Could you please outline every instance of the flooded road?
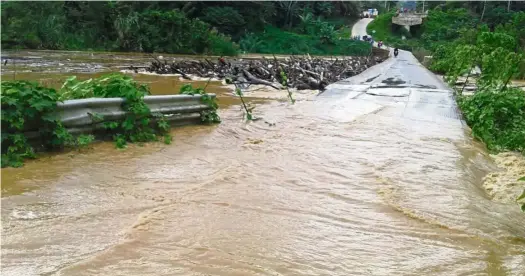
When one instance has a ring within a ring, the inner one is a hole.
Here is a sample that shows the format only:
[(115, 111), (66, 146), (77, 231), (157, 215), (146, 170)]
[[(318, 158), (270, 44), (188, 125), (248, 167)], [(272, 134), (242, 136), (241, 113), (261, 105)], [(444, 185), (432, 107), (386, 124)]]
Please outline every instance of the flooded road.
[[(171, 130), (175, 140), (170, 146), (154, 142), (117, 151), (112, 143), (97, 143), (89, 150), (44, 156), (18, 169), (2, 169), (2, 275), (512, 275), (521, 276), (525, 270), (525, 216), (516, 206), (492, 201), (482, 188), (482, 177), (494, 168), (482, 146), (474, 142), (459, 117), (450, 91), (410, 54), (402, 51), (397, 59), (391, 59), (353, 78), (333, 85), (314, 100), (300, 100), (294, 105), (281, 101), (268, 101), (257, 106), (254, 115), (265, 119), (245, 124), (239, 104), (232, 101), (219, 110), (223, 123), (216, 126), (191, 126)], [(226, 92), (218, 100), (229, 101)]]

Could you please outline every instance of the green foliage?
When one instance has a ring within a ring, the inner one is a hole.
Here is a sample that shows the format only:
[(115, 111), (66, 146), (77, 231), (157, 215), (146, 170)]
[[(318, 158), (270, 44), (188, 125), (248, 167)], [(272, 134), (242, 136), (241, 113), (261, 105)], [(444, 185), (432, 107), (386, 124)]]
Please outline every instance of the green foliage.
[(39, 134), (37, 143), (48, 149), (54, 149), (73, 143), (72, 137), (52, 114), (56, 107), (56, 103), (58, 99), (58, 94), (54, 89), (42, 87), (36, 83), (24, 81), (3, 81), (1, 84), (1, 116), (2, 126), (1, 135), (2, 167), (10, 166), (17, 167), (22, 166), (24, 158), (34, 158), (36, 150), (30, 143), (24, 132), (33, 131), (37, 131)]
[(78, 81), (76, 76), (68, 78), (59, 91), (60, 95), (59, 100), (92, 98), (101, 98), (122, 97), (128, 100), (134, 100), (137, 98), (142, 98), (147, 95), (151, 95), (149, 89), (146, 85), (140, 85), (137, 83), (130, 77), (126, 75), (118, 73), (105, 75), (95, 79), (89, 79), (85, 81)]
[(400, 35), (395, 35), (392, 30), (392, 18), (396, 14), (393, 12), (389, 12), (387, 13), (379, 14), (374, 20), (367, 25), (367, 33), (372, 35), (375, 41), (383, 40), (386, 44), (390, 39), (395, 37), (400, 38)]
[(451, 41), (459, 38), (462, 32), (466, 29), (474, 29), (478, 22), (478, 18), (474, 16), (465, 8), (460, 8), (458, 9), (449, 9), (445, 11), (438, 9), (430, 10), (427, 17), (424, 22), (423, 27), (422, 42), (425, 47), (433, 50), (435, 42)]
[(172, 143), (172, 136), (170, 135), (165, 135), (164, 138), (164, 143), (168, 145)]
[(262, 38), (260, 36), (253, 33), (248, 33), (240, 40), (239, 45), (240, 43), (240, 48), (246, 52), (250, 53), (254, 53), (258, 51), (264, 42)]
[(450, 86), (454, 86), (459, 76), (469, 73), (479, 60), (480, 51), (478, 47), (471, 45), (460, 45), (455, 47), (454, 48), (453, 53), (449, 58), (445, 58), (446, 65), (445, 66), (445, 70), (447, 73), (446, 79)]
[(75, 141), (77, 146), (80, 148), (82, 148), (86, 147), (90, 144), (95, 140), (95, 136), (93, 135), (79, 135), (76, 139)]
[(460, 96), (458, 102), (466, 121), (472, 129), (473, 136), (479, 139), (485, 143), (489, 150), (501, 151), (502, 150), (513, 150), (525, 153), (525, 93), (520, 89), (513, 88), (501, 92), (488, 89), (476, 92), (473, 96)]
[(246, 117), (248, 121), (249, 121), (253, 120), (253, 116), (250, 109), (249, 110), (244, 100), (243, 95), (243, 94), (240, 88), (236, 88), (236, 94), (240, 97), (241, 101), (246, 113)]
[[(391, 47), (396, 47), (400, 49), (411, 51), (415, 48), (421, 48), (421, 43), (416, 39), (412, 39), (413, 35), (409, 31), (402, 27), (394, 24), (392, 24), (392, 17), (395, 16), (395, 12), (390, 12), (378, 15), (367, 27), (367, 33), (372, 35), (373, 39), (376, 41), (383, 41), (387, 45)], [(406, 39), (402, 39), (403, 35)]]
[(250, 33), (259, 33), (268, 25), (285, 30), (291, 30), (297, 28), (301, 21), (299, 15), (310, 13), (316, 18), (322, 17), (323, 22), (329, 21), (333, 24), (322, 24), (322, 39), (330, 41), (333, 37), (331, 28), (334, 24), (339, 29), (357, 19), (360, 9), (357, 2), (315, 2), (281, 1), (232, 1), (226, 2), (200, 1), (186, 2), (176, 1), (168, 2), (150, 1), (146, 2), (120, 1), (72, 1), (24, 2), (8, 1), (2, 3), (2, 48), (13, 48), (80, 50), (105, 50), (157, 52), (188, 54), (236, 55), (239, 48), (235, 42)]
[[(123, 148), (129, 143), (155, 141), (161, 137), (166, 144), (171, 143), (172, 139), (169, 133), (170, 126), (161, 113), (152, 113), (144, 101), (144, 96), (149, 95), (149, 90), (147, 86), (138, 84), (128, 76), (121, 74), (110, 74), (101, 77), (84, 81), (79, 81), (74, 77), (69, 77), (58, 92), (54, 89), (43, 87), (35, 83), (24, 81), (5, 81), (1, 82), (2, 126), (2, 167), (10, 166), (15, 167), (22, 166), (24, 159), (35, 158), (38, 150), (34, 145), (42, 145), (42, 150), (55, 150), (67, 147), (84, 148), (94, 141), (95, 135), (81, 135), (74, 138), (55, 117), (56, 105), (58, 101), (73, 99), (80, 99), (96, 97), (101, 98), (110, 98), (119, 97), (125, 99), (122, 107), (128, 113), (122, 121), (109, 121), (99, 114), (90, 114), (93, 124), (102, 126), (102, 131), (96, 134), (112, 137), (118, 149)], [(189, 85), (181, 89), (181, 94), (201, 95), (201, 101), (211, 109), (201, 112), (201, 118), (204, 123), (219, 123), (220, 119), (217, 113), (218, 106), (215, 99), (206, 94), (202, 88), (194, 89)], [(32, 139), (28, 135), (32, 132), (39, 132)]]
[[(210, 25), (198, 19), (191, 19), (178, 9), (158, 10), (142, 9), (128, 6), (126, 2), (76, 4), (60, 2), (40, 2), (28, 4), (21, 2), (2, 3), (2, 47), (7, 48), (58, 49), (70, 50), (87, 49), (157, 52), (187, 54), (205, 54), (236, 55), (239, 47), (225, 35), (212, 31)], [(86, 24), (78, 24), (73, 18), (77, 21), (84, 21)], [(87, 16), (76, 16), (85, 12)], [(95, 10), (99, 12), (91, 14)]]
[(216, 101), (216, 97), (212, 97), (205, 92), (205, 88), (193, 88), (191, 84), (184, 84), (180, 89), (180, 94), (189, 95), (200, 95), (201, 102), (210, 108), (207, 110), (201, 111), (200, 116), (201, 114), (201, 120), (203, 123), (210, 124), (220, 123), (221, 119), (217, 113), (218, 105)]
[(305, 34), (311, 36), (316, 36), (326, 43), (334, 43), (335, 39), (336, 39), (335, 34), (335, 26), (329, 23), (324, 21), (319, 17), (315, 19), (311, 13), (307, 13), (307, 14), (300, 16), (301, 22), (298, 29), (300, 33)]
[(463, 96), (462, 89), (456, 99), (467, 123), (471, 128), (474, 137), (484, 142), (489, 150), (494, 151), (510, 150), (525, 153), (525, 93), (519, 88), (508, 88), (508, 82), (519, 74), (519, 65), (523, 63), (524, 54), (519, 51), (515, 37), (505, 32), (490, 32), (485, 24), (472, 31), (461, 31), (463, 36), (453, 42), (436, 47), (431, 68), (446, 74), (445, 79), (453, 86), (460, 76), (470, 74), (470, 70), (475, 66), (479, 66), (482, 70), (477, 82), (479, 89), (473, 96)]
[(243, 29), (241, 28), (247, 24), (241, 14), (234, 8), (229, 6), (213, 6), (205, 9), (203, 17), (201, 17), (202, 20), (217, 28), (220, 32), (232, 35), (237, 38)]
[(483, 55), (481, 65), (482, 63), (482, 74), (478, 81), (478, 85), (482, 87), (493, 87), (496, 89), (504, 89), (505, 87), (513, 76), (517, 75), (519, 69), (518, 64), (523, 61), (524, 55), (508, 51), (500, 47), (487, 54)]
[(481, 48), (484, 54), (487, 54), (497, 49), (497, 48), (501, 48), (508, 51), (515, 51), (517, 46), (516, 39), (511, 35), (505, 33), (499, 32), (495, 32), (481, 31), (478, 36), (477, 43)]
[(369, 54), (371, 45), (362, 41), (357, 41), (346, 39), (336, 39), (336, 33), (331, 29), (325, 30), (327, 35), (313, 36), (284, 31), (271, 27), (267, 27), (263, 33), (254, 34), (250, 34), (241, 40), (240, 44), (243, 50), (257, 53), (270, 54), (299, 54), (326, 55), (349, 55), (364, 56)]
[[(150, 94), (148, 86), (140, 85), (127, 75), (117, 73), (107, 75), (94, 79), (89, 79), (85, 81), (78, 81), (75, 76), (68, 78), (60, 90), (60, 100), (70, 99), (97, 98), (123, 98), (126, 100), (123, 105), (123, 109), (128, 112), (126, 118), (121, 122), (104, 122), (103, 126), (107, 131), (106, 135), (112, 136), (118, 148), (122, 148), (126, 146), (127, 142), (145, 142), (158, 140), (157, 135), (168, 135), (169, 125), (163, 118), (161, 114), (152, 114), (149, 108), (145, 103), (143, 97)], [(104, 119), (99, 116), (93, 115), (94, 121), (103, 121)], [(151, 119), (152, 115), (157, 121), (155, 125)]]
[(205, 52), (207, 54), (219, 55), (224, 56), (233, 56), (237, 55), (239, 51), (239, 47), (236, 43), (232, 42), (231, 38), (223, 34), (219, 33), (215, 33), (209, 37), (209, 45)]
[[(236, 50), (225, 50), (225, 44), (229, 43), (232, 49), (237, 48), (226, 37), (215, 32), (210, 31), (210, 26), (204, 22), (198, 19), (189, 19), (182, 13), (176, 10), (163, 12), (157, 11), (147, 11), (141, 14), (140, 23), (140, 27), (137, 33), (138, 36), (133, 40), (133, 44), (143, 48), (146, 52), (158, 52), (188, 54), (197, 54), (201, 53), (208, 54), (236, 54)], [(214, 47), (220, 46), (220, 51), (216, 53)], [(142, 34), (147, 34), (147, 37), (143, 37)], [(134, 51), (139, 49), (130, 49)]]
[(295, 99), (293, 99), (291, 91), (289, 89), (288, 82), (288, 78), (286, 74), (282, 68), (280, 68), (280, 74), (282, 81), (282, 85), (287, 88), (288, 96), (292, 104), (296, 103), (295, 102)]

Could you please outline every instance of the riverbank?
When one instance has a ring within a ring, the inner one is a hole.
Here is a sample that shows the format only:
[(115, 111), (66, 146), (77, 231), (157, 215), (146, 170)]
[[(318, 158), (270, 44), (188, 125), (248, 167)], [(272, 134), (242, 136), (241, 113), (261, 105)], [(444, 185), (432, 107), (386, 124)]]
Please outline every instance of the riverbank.
[[(494, 162), (497, 166), (498, 170), (490, 173), (484, 177), (482, 188), (483, 187), (492, 200), (500, 203), (511, 204), (516, 204), (518, 196), (525, 190), (525, 181), (518, 179), (525, 177), (525, 156), (518, 153), (510, 152), (501, 153), (490, 155)], [(525, 203), (525, 202), (521, 201), (521, 203)]]

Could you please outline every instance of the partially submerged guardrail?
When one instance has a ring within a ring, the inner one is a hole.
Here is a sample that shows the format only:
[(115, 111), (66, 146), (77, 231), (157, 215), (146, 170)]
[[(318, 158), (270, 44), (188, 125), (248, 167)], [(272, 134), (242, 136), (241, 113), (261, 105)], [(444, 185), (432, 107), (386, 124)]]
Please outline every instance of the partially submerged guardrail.
[[(123, 98), (90, 98), (85, 99), (68, 100), (63, 102), (57, 103), (57, 115), (59, 119), (69, 132), (73, 134), (89, 133), (103, 128), (101, 123), (107, 121), (123, 121), (128, 113), (121, 108), (126, 99)], [(201, 121), (200, 112), (211, 108), (201, 102), (201, 95), (164, 95), (162, 96), (145, 96), (144, 101), (148, 106), (152, 114), (162, 114), (163, 119), (167, 121), (172, 125), (178, 125), (197, 124)], [(27, 133), (28, 137), (38, 136), (38, 132)], [(216, 94), (206, 94), (214, 99)], [(157, 120), (155, 116), (152, 116), (153, 121)]]

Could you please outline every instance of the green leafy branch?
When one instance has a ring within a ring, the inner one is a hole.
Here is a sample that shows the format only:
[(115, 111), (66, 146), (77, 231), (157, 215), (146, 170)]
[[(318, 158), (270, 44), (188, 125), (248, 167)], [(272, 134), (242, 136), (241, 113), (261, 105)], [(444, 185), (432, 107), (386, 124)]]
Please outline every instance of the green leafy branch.
[(209, 108), (208, 110), (204, 110), (200, 112), (201, 120), (204, 123), (209, 124), (213, 124), (220, 123), (221, 120), (217, 112), (218, 106), (216, 98), (211, 96), (205, 92), (205, 88), (206, 88), (210, 80), (208, 82), (204, 88), (193, 88), (191, 84), (187, 84), (183, 85), (180, 89), (180, 94), (189, 95), (201, 95), (200, 99), (202, 103), (208, 106)]
[[(43, 149), (50, 150), (59, 149), (65, 147), (74, 147), (81, 148), (92, 142), (94, 138), (92, 135), (81, 135), (75, 138), (71, 135), (54, 115), (59, 95), (55, 89), (43, 87), (34, 82), (22, 81), (3, 81), (1, 84), (1, 105), (2, 109), (1, 114), (2, 127), (1, 140), (2, 147), (1, 164), (2, 167), (18, 167), (22, 166), (25, 159), (31, 158), (35, 158), (37, 149), (33, 145), (41, 145)], [(34, 138), (27, 137), (26, 133), (37, 132)]]
[(295, 102), (295, 99), (293, 99), (292, 94), (292, 93), (289, 88), (288, 82), (288, 78), (284, 70), (280, 66), (280, 74), (282, 81), (282, 85), (287, 88), (288, 96), (292, 104), (296, 103)]
[(243, 94), (240, 88), (237, 87), (235, 91), (236, 91), (236, 94), (240, 97), (241, 101), (246, 113), (246, 117), (248, 121), (249, 121), (253, 120), (253, 116), (251, 112), (251, 109), (248, 108), (244, 100), (243, 95)]

